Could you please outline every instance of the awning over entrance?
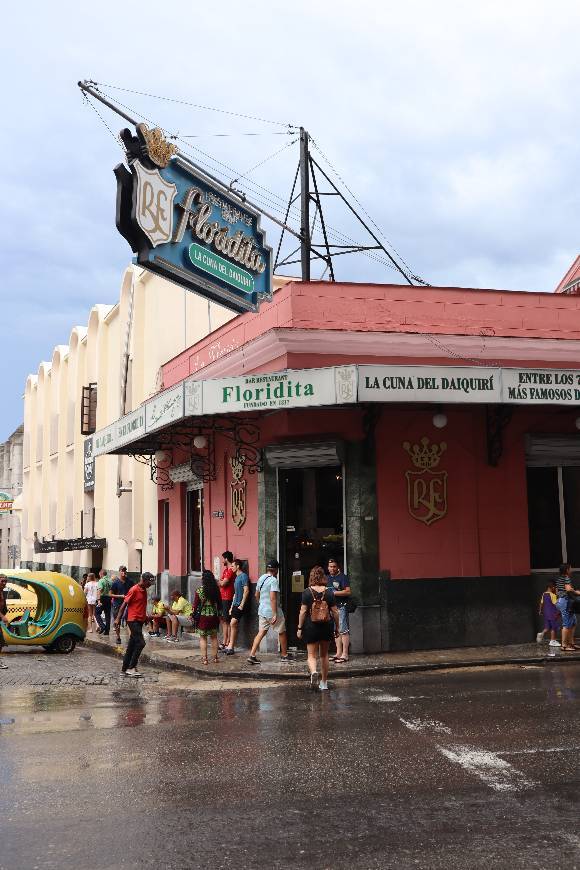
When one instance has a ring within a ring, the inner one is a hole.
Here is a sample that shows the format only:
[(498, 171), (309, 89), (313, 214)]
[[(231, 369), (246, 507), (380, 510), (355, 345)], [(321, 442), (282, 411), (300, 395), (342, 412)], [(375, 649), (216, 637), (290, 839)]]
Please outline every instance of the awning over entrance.
[(238, 442), (239, 429), (251, 424), (256, 415), (278, 410), (377, 403), (548, 405), (580, 406), (580, 369), (526, 369), (509, 367), (349, 365), (251, 374), (240, 377), (201, 380), (190, 377), (174, 387), (159, 394), (134, 411), (94, 434), (94, 456), (109, 454), (152, 455), (167, 439), (167, 431), (171, 432), (172, 444), (187, 443), (208, 429), (230, 433)]

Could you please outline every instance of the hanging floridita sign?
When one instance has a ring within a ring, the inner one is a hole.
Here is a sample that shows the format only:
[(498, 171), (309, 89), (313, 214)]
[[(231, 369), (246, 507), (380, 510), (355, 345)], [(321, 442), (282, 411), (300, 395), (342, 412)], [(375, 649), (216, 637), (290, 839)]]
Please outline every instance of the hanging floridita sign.
[(164, 140), (160, 130), (149, 130), (145, 124), (138, 124), (136, 137), (125, 129), (121, 134), (126, 150), (129, 169), (122, 163), (114, 169), (117, 180), (117, 228), (130, 244), (139, 265), (237, 312), (256, 311), (262, 301), (272, 297), (272, 256), (260, 224), (260, 214), (247, 206), (176, 153), (176, 148)]

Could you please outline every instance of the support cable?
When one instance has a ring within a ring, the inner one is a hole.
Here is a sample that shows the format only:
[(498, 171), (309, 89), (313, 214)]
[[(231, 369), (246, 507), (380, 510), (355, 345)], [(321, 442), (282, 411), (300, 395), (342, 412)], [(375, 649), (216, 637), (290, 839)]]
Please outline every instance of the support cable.
[(299, 140), (294, 139), (287, 143), (282, 147), (259, 162), (238, 177), (234, 179), (230, 182), (230, 187), (242, 179), (246, 178), (253, 172), (264, 164), (280, 154), (288, 148), (295, 144)]
[(214, 112), (256, 121), (263, 123), (291, 128), (297, 130), (296, 126), (287, 122), (282, 122), (251, 115), (199, 104), (180, 99), (157, 95), (110, 84), (95, 82), (88, 79), (87, 84), (101, 88), (106, 88), (121, 91), (159, 100), (188, 106), (196, 109)]
[(381, 228), (367, 211), (358, 197), (357, 197), (333, 164), (322, 150), (316, 141), (312, 139), (312, 143), (316, 149), (359, 207), (363, 213), (369, 220), (408, 271), (411, 277), (422, 284), (428, 284), (423, 279), (414, 274), (410, 266), (386, 236), (384, 232)]

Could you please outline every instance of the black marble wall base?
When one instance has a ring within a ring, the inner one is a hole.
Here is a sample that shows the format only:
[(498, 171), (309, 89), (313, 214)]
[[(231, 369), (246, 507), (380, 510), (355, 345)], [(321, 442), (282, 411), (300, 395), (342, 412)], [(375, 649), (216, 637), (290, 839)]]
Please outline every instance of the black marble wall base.
[(527, 575), (514, 577), (451, 578), (438, 579), (394, 580), (383, 577), (381, 609), (381, 648), (392, 651), (529, 643), (535, 639), (538, 601), (542, 586), (547, 580)]

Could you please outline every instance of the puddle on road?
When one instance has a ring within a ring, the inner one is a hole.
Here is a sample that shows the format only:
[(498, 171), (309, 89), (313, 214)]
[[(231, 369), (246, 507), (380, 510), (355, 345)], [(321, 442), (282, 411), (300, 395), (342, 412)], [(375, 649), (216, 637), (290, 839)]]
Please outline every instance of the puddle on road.
[(53, 687), (49, 689), (14, 689), (0, 699), (0, 736), (72, 731), (80, 731), (196, 722), (218, 718), (232, 720), (249, 712), (261, 710), (265, 702), (260, 697), (261, 690), (280, 686), (280, 682), (268, 681), (254, 683), (213, 680), (192, 682), (190, 677), (172, 673), (162, 675), (158, 683), (141, 682), (137, 683), (117, 682), (104, 686), (82, 686), (64, 689)]

